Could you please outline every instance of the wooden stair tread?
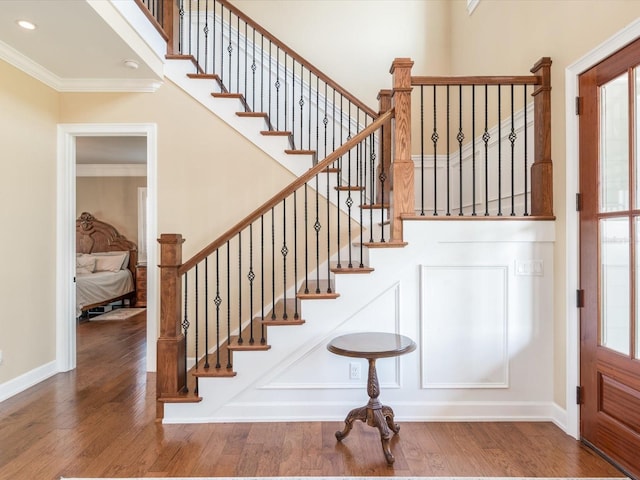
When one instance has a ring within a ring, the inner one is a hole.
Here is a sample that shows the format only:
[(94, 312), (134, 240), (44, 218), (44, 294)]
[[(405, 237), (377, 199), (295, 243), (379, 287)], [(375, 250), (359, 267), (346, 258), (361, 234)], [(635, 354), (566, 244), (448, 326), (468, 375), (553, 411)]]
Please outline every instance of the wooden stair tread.
[(263, 344), (258, 340), (251, 344), (248, 338), (243, 338), (243, 343), (239, 344), (238, 341), (239, 337), (236, 336), (232, 338), (231, 344), (227, 348), (231, 351), (264, 351), (268, 350), (272, 347), (267, 344)]
[(364, 204), (359, 206), (361, 207), (359, 208), (366, 209), (386, 209), (390, 208), (389, 204)]
[(331, 266), (331, 272), (338, 274), (366, 274), (370, 273), (374, 271), (374, 267), (362, 266), (364, 267), (356, 266), (348, 267), (348, 262), (341, 262), (341, 267), (337, 267), (337, 263), (333, 262)]
[(214, 92), (210, 94), (215, 98), (227, 98), (242, 99), (245, 97), (240, 93), (219, 92)]
[(386, 241), (388, 242), (365, 242), (361, 243), (368, 248), (402, 248), (408, 245), (408, 242)]
[(188, 392), (177, 392), (174, 394), (164, 395), (157, 398), (157, 401), (164, 403), (197, 403), (202, 401), (202, 397), (201, 397), (195, 393), (197, 390), (197, 379), (191, 375), (187, 375), (187, 384)]
[(315, 155), (317, 151), (313, 150), (293, 149), (288, 149), (284, 151), (286, 154), (297, 155)]
[[(307, 287), (303, 282), (303, 284), (298, 291), (297, 298), (302, 299), (334, 299), (339, 297), (340, 295), (336, 293), (332, 282), (325, 280), (320, 280), (319, 284), (316, 280), (310, 280)], [(327, 292), (329, 287), (331, 288), (331, 292)], [(308, 292), (304, 291), (308, 288)], [(315, 293), (319, 290), (320, 293)]]
[[(259, 317), (259, 321), (266, 325), (274, 325), (278, 322), (283, 325), (292, 324), (301, 324), (305, 322), (300, 317), (300, 306), (297, 298), (290, 298), (285, 301), (281, 299), (277, 301), (275, 306), (263, 319)], [(287, 318), (283, 318), (286, 310)], [(295, 317), (296, 311), (298, 314), (298, 318)]]
[(209, 73), (211, 74), (203, 73), (188, 73), (187, 76), (188, 78), (197, 79), (208, 79), (219, 80), (219, 76), (217, 74)]
[(193, 55), (175, 54), (166, 54), (165, 57), (168, 60), (187, 60), (192, 62), (197, 69), (199, 73), (204, 73)]
[(291, 132), (287, 131), (267, 130), (265, 131), (261, 131), (260, 133), (265, 136), (291, 136)]
[(268, 114), (264, 112), (255, 112), (247, 111), (245, 112), (236, 112), (236, 116), (242, 117), (259, 118), (267, 118)]

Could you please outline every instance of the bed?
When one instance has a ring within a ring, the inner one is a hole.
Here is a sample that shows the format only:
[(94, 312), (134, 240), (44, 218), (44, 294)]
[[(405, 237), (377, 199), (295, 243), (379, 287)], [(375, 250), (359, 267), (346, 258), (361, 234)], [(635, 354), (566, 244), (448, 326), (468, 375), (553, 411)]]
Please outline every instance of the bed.
[(86, 311), (118, 301), (135, 300), (135, 280), (137, 257), (137, 245), (123, 236), (111, 225), (95, 218), (91, 213), (83, 212), (76, 221), (76, 316), (80, 317)]

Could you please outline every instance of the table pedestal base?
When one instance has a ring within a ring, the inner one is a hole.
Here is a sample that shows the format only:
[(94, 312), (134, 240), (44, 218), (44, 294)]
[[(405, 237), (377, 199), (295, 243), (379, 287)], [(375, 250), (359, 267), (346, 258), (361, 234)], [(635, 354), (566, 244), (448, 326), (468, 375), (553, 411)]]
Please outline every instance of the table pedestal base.
[(379, 430), (381, 439), (382, 447), (388, 465), (394, 464), (395, 458), (391, 452), (389, 443), (391, 435), (390, 430), (397, 434), (400, 430), (400, 426), (394, 422), (394, 413), (391, 407), (383, 405), (378, 399), (380, 391), (375, 366), (375, 359), (368, 359), (369, 363), (368, 384), (367, 392), (370, 398), (366, 406), (356, 408), (350, 411), (345, 420), (345, 426), (343, 430), (335, 433), (337, 440), (340, 441), (348, 435), (352, 428), (354, 421), (359, 420)]

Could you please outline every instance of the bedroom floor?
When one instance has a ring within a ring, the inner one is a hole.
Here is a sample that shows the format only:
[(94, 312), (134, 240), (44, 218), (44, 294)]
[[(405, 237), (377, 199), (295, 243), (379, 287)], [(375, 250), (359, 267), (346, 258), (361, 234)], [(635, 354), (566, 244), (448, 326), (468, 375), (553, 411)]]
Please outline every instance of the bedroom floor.
[(145, 373), (146, 311), (127, 320), (93, 321), (78, 325), (78, 367), (75, 371), (59, 374), (0, 404), (0, 479), (32, 478), (57, 480), (61, 476), (107, 477), (140, 476), (341, 476), (459, 476), (622, 477), (621, 473), (588, 448), (568, 436), (551, 423), (402, 423), (400, 434), (392, 438), (391, 447), (397, 461), (391, 468), (384, 461), (377, 431), (358, 422), (347, 440), (337, 443), (333, 433), (342, 427), (342, 422), (324, 422), (182, 425), (163, 425), (155, 421), (155, 375)]

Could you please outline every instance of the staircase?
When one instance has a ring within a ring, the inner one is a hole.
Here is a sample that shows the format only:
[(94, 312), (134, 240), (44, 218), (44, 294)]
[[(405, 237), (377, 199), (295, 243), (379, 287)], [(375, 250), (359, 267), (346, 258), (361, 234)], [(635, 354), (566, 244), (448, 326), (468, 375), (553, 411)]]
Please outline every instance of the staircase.
[[(182, 261), (181, 234), (161, 235), (161, 333), (158, 342), (158, 416), (172, 423), (238, 420), (341, 418), (345, 412), (344, 403), (360, 404), (363, 379), (336, 380), (335, 372), (344, 372), (344, 359), (333, 358), (323, 347), (332, 336), (351, 330), (397, 331), (425, 341), (424, 328), (406, 318), (425, 319), (417, 307), (425, 293), (417, 285), (428, 277), (416, 276), (428, 265), (477, 267), (478, 258), (500, 257), (499, 264), (510, 263), (495, 250), (469, 260), (467, 246), (473, 238), (513, 243), (518, 256), (540, 251), (548, 270), (554, 256), (546, 249), (536, 250), (536, 245), (552, 241), (553, 229), (521, 217), (520, 224), (499, 222), (444, 222), (414, 231), (425, 217), (424, 208), (415, 209), (416, 200), (426, 198), (424, 179), (415, 184), (410, 134), (411, 90), (433, 85), (441, 85), (458, 87), (462, 112), (462, 85), (488, 84), (488, 79), (412, 77), (410, 59), (396, 59), (392, 67), (393, 90), (381, 90), (379, 115), (290, 50), (224, 0), (213, 3), (213, 11), (183, 13), (177, 50), (168, 55), (166, 76), (291, 172), (298, 178), (190, 259)], [(552, 218), (549, 193), (533, 193), (539, 184), (549, 189), (550, 159), (536, 157), (531, 171), (532, 213), (537, 218)], [(457, 137), (460, 156), (459, 216), (476, 214), (475, 186), (470, 208), (463, 208), (462, 117)], [(450, 156), (447, 144), (446, 212), (436, 205), (438, 198), (434, 192), (433, 215), (450, 220), (449, 175)], [(389, 367), (382, 367), (381, 377), (397, 387), (403, 382), (398, 359)], [(532, 77), (508, 77), (510, 84), (549, 85), (546, 69)], [(503, 388), (509, 381), (504, 368), (480, 381)], [(548, 91), (545, 86), (536, 95), (536, 116), (541, 110), (538, 103), (548, 108)], [(221, 39), (204, 55), (200, 45), (208, 45), (209, 32)], [(488, 156), (490, 135), (486, 124), (480, 143)], [(437, 162), (438, 131), (433, 125), (434, 174)], [(505, 280), (490, 267), (485, 277), (499, 283)], [(492, 325), (497, 335), (507, 343), (504, 325)], [(342, 391), (339, 403), (326, 398), (326, 392)], [(498, 143), (516, 134), (511, 120), (511, 135), (498, 133)], [(278, 403), (278, 392), (297, 391)], [(514, 188), (512, 179), (510, 216), (514, 217)], [(527, 211), (527, 172), (524, 187), (525, 217)], [(501, 217), (501, 197), (498, 186), (497, 211)], [(522, 234), (523, 223), (537, 234)], [(539, 381), (547, 399), (547, 379)], [(525, 323), (533, 314), (527, 310), (521, 316)], [(505, 351), (497, 360), (508, 363)], [(418, 409), (412, 414), (419, 418), (425, 411)], [(488, 188), (484, 195), (489, 216)], [(501, 350), (489, 341), (490, 351)], [(547, 151), (536, 144), (536, 154)], [(548, 310), (537, 314), (553, 318)], [(318, 365), (317, 371), (310, 372), (309, 365)], [(411, 294), (401, 289), (411, 284)], [(422, 194), (413, 193), (417, 184)]]

